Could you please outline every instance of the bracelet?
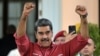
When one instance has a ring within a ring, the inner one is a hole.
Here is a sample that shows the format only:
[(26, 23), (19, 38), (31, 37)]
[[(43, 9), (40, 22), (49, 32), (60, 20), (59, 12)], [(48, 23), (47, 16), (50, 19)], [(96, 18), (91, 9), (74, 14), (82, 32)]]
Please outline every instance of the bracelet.
[(85, 18), (87, 17), (88, 13), (84, 14), (86, 15), (80, 15), (80, 17)]

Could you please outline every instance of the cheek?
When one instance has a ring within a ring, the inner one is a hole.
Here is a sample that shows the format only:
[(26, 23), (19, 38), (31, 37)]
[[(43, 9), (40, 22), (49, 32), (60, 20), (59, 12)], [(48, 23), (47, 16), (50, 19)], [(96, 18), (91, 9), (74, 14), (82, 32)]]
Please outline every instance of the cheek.
[(36, 39), (37, 39), (39, 40), (43, 37), (37, 34), (36, 35)]
[(65, 43), (65, 41), (60, 41), (63, 43)]
[(41, 37), (36, 37), (39, 43), (40, 41), (41, 43)]
[(55, 44), (59, 44), (59, 41), (56, 41)]
[(50, 33), (49, 36), (52, 37), (53, 35), (53, 33)]
[(89, 47), (90, 52), (91, 51), (94, 51), (94, 47)]
[(83, 49), (79, 52), (84, 52), (84, 47)]

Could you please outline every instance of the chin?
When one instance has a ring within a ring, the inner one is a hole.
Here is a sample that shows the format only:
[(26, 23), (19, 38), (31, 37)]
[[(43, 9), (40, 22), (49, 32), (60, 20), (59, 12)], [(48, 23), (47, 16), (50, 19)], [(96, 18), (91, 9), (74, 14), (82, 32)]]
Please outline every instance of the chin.
[(51, 45), (49, 45), (48, 45), (45, 44), (40, 46), (44, 47), (49, 47)]
[(49, 47), (50, 45), (50, 43), (45, 43), (41, 46), (45, 47)]
[(90, 54), (86, 53), (85, 52), (84, 56), (88, 56)]
[(43, 47), (49, 47), (51, 45), (43, 45)]

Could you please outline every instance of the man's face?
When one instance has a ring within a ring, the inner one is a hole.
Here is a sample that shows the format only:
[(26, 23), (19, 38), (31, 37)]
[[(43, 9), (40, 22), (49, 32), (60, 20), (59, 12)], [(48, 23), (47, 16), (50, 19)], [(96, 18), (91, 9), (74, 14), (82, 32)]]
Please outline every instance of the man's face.
[(81, 55), (85, 56), (90, 55), (90, 56), (93, 55), (94, 50), (95, 52), (95, 47), (94, 43), (92, 39), (90, 39), (89, 38), (88, 43), (80, 52)]
[(61, 44), (65, 43), (65, 37), (59, 37), (55, 40), (55, 44)]
[(51, 30), (49, 26), (40, 26), (42, 27), (37, 27), (36, 37), (38, 41), (38, 44), (43, 47), (47, 47), (50, 46), (51, 42), (52, 42), (51, 37), (53, 36), (53, 32)]

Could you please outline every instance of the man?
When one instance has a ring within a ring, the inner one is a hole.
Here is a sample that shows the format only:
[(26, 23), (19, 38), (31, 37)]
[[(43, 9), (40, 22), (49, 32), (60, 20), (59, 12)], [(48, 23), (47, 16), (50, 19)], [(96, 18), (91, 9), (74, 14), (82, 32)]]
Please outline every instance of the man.
[(63, 31), (60, 31), (55, 35), (54, 40), (53, 40), (55, 44), (61, 44), (65, 43), (65, 39), (66, 35), (67, 34), (65, 30), (61, 30)]
[[(55, 35), (54, 39), (54, 43), (57, 44), (61, 44), (65, 43), (65, 39), (66, 35), (67, 34), (65, 30), (63, 30), (59, 32)], [(9, 56), (20, 56), (19, 51), (18, 53), (18, 49), (14, 49), (10, 51), (8, 55)]]
[[(63, 30), (61, 31), (60, 31), (55, 35), (54, 40), (53, 40), (55, 44), (62, 44), (68, 42), (77, 36), (77, 34), (74, 34), (74, 31), (68, 34), (66, 31), (67, 30)], [(66, 39), (66, 40), (65, 41), (65, 39)]]
[(91, 38), (90, 40), (89, 38), (88, 43), (80, 52), (80, 55), (83, 56), (93, 56), (93, 54), (95, 50), (96, 47), (94, 42)]
[[(87, 44), (87, 40), (88, 40), (87, 38), (89, 37), (88, 32), (87, 21), (86, 17), (87, 17), (86, 13), (87, 15), (86, 9), (82, 6), (77, 6), (76, 8), (76, 12), (80, 15), (81, 19), (81, 26), (80, 33), (82, 34), (77, 35), (75, 38), (68, 42), (60, 45), (55, 45), (53, 44), (51, 38), (52, 40), (53, 33), (52, 24), (48, 19), (44, 19), (43, 17), (43, 19), (39, 19), (35, 24), (35, 29), (34, 27), (35, 31), (35, 34), (37, 41), (38, 42), (34, 43), (30, 42), (27, 35), (26, 34), (26, 25), (28, 18), (29, 13), (35, 8), (35, 5), (33, 3), (29, 2), (30, 3), (25, 3), (22, 15), (20, 21), (18, 25), (17, 30), (14, 36), (15, 36), (15, 40), (18, 48), (21, 55), (22, 56), (73, 56), (78, 52)], [(70, 37), (70, 35), (66, 36), (69, 37)]]

